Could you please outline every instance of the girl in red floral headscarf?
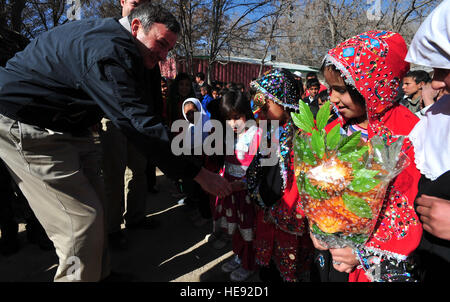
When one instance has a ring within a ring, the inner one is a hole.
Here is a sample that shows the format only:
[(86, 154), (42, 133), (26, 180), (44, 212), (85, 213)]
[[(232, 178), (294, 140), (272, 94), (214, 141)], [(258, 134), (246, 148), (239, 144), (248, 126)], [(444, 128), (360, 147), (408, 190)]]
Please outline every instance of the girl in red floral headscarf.
[[(362, 131), (362, 137), (369, 139), (375, 135), (381, 136), (388, 145), (400, 136), (407, 136), (419, 119), (405, 107), (394, 102), (401, 80), (409, 69), (409, 63), (404, 61), (407, 51), (407, 47), (402, 37), (396, 33), (385, 31), (370, 31), (349, 39), (329, 51), (325, 57), (323, 67), (324, 76), (331, 90), (330, 100), (337, 108), (342, 118), (336, 121), (344, 121), (344, 129), (350, 134), (355, 131)], [(315, 260), (318, 266), (322, 281), (344, 280), (353, 281), (409, 281), (414, 279), (409, 272), (410, 262), (410, 254), (418, 247), (422, 233), (422, 227), (413, 207), (414, 199), (417, 193), (417, 185), (420, 175), (414, 164), (414, 150), (409, 140), (405, 139), (402, 150), (407, 154), (411, 163), (390, 183), (377, 224), (369, 240), (361, 250), (353, 250), (349, 247), (338, 249), (327, 249), (313, 237), (313, 243), (320, 252), (316, 256)]]

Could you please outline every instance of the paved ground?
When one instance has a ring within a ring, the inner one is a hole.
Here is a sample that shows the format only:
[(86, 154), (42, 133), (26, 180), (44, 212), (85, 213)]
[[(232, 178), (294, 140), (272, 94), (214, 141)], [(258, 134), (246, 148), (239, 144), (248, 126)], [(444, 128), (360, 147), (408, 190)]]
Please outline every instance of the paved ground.
[[(157, 184), (161, 193), (149, 195), (148, 204), (148, 214), (153, 216), (161, 222), (161, 226), (154, 230), (142, 230), (128, 231), (131, 246), (125, 251), (112, 251), (113, 270), (131, 274), (134, 281), (153, 282), (224, 282), (229, 281), (229, 275), (221, 271), (220, 267), (223, 262), (232, 256), (231, 245), (219, 250), (214, 249), (206, 240), (212, 229), (211, 222), (197, 228), (188, 217), (190, 213), (186, 211), (186, 206), (178, 204), (179, 197), (173, 196), (174, 187), (166, 177), (159, 173), (157, 179)], [(0, 256), (0, 282), (44, 282), (51, 281), (56, 270), (57, 258), (55, 252), (44, 252), (35, 245), (28, 243), (25, 234), (23, 225), (21, 225), (20, 239), (23, 246), (18, 253), (8, 257)], [(248, 281), (259, 281), (257, 273)]]

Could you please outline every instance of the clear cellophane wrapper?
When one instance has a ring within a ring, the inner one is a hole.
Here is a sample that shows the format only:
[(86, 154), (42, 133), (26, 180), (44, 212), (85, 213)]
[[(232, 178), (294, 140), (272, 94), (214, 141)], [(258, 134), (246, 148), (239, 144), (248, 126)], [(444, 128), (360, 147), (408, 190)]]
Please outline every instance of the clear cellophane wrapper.
[(297, 133), (294, 139), (295, 173), (304, 211), (309, 223), (312, 234), (329, 248), (342, 248), (348, 246), (355, 248), (361, 248), (367, 241), (375, 228), (389, 184), (410, 162), (408, 157), (402, 150), (404, 137), (400, 137), (388, 146), (379, 136), (375, 136), (365, 143), (361, 138), (361, 132), (356, 132), (349, 136), (343, 135), (340, 126), (328, 133), (312, 130), (313, 134)]
[[(366, 243), (373, 231), (378, 219), (389, 183), (410, 163), (407, 155), (401, 151), (404, 137), (400, 137), (388, 147), (378, 135), (365, 143), (357, 133), (351, 138), (340, 134), (339, 142), (335, 148), (329, 149), (325, 147), (322, 157), (318, 157), (313, 144), (315, 144), (311, 136), (303, 134), (297, 134), (294, 143), (295, 165), (295, 173), (304, 211), (309, 223), (311, 231), (315, 237), (330, 248), (341, 248), (347, 246), (359, 248)], [(349, 142), (358, 140), (357, 145), (355, 141), (349, 148), (345, 148), (345, 141)]]

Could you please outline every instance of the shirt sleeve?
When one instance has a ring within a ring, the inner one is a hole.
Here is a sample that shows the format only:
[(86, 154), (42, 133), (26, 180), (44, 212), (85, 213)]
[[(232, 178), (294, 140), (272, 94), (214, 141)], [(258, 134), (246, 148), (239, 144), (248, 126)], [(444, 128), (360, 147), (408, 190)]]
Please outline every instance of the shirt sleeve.
[(81, 81), (82, 88), (96, 103), (113, 123), (117, 127), (136, 145), (147, 155), (148, 159), (156, 165), (167, 175), (173, 179), (188, 178), (192, 179), (198, 174), (201, 168), (201, 163), (191, 156), (175, 156), (171, 150), (167, 131), (159, 117), (155, 115), (155, 96), (157, 92), (148, 91), (147, 83), (141, 80), (145, 75), (145, 68), (130, 68), (131, 63), (127, 63), (127, 60), (120, 61), (113, 59), (106, 59), (97, 62), (92, 65)]

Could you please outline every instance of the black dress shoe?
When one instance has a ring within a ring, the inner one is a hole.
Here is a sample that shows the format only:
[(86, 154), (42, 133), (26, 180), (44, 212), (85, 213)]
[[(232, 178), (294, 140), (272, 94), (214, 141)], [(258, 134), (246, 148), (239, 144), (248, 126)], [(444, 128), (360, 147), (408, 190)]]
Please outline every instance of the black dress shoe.
[(127, 237), (122, 230), (111, 233), (111, 234), (108, 235), (108, 241), (110, 245), (113, 249), (124, 250), (126, 250), (128, 247), (128, 239)]
[(138, 223), (126, 224), (126, 228), (129, 229), (133, 230), (134, 229), (142, 229), (149, 230), (154, 229), (160, 226), (161, 223), (157, 220), (153, 218), (147, 217), (146, 217), (139, 222)]

